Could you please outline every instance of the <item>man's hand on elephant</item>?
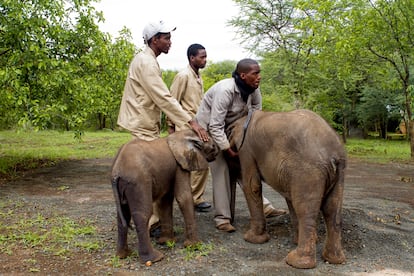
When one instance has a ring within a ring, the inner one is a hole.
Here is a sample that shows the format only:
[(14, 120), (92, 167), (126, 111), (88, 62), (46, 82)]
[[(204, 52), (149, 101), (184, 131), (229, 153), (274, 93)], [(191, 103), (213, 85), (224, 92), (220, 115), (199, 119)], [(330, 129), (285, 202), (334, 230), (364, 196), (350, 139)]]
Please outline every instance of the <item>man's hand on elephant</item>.
[(209, 141), (209, 137), (206, 130), (202, 127), (200, 126), (196, 120), (190, 120), (189, 123), (191, 127), (197, 134), (201, 140), (205, 142)]

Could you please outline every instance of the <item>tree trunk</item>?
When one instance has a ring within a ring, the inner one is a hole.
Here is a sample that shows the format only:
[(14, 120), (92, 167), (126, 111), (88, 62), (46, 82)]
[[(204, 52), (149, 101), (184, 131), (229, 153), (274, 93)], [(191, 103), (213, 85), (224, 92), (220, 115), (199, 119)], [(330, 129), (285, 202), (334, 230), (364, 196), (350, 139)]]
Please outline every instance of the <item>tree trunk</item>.
[(106, 115), (102, 115), (102, 122), (101, 126), (102, 128), (100, 129), (105, 129), (106, 127)]
[(106, 118), (105, 115), (101, 114), (103, 113), (99, 113), (97, 114), (98, 124), (98, 129), (101, 130), (105, 128), (105, 122)]
[(347, 121), (345, 117), (345, 115), (343, 115), (342, 126), (343, 126), (342, 135), (343, 142), (346, 143), (347, 141), (347, 136), (349, 135), (348, 132)]
[(409, 135), (410, 142), (411, 156), (411, 160), (413, 160), (414, 162), (414, 120), (410, 119), (409, 118), (408, 123), (407, 135)]
[(382, 119), (381, 121), (380, 119), (380, 137), (383, 139), (387, 139), (387, 125), (386, 120)]
[(414, 161), (414, 122), (412, 118), (411, 101), (411, 94), (408, 88), (409, 86), (408, 81), (408, 77), (406, 81), (404, 84), (405, 102), (406, 106), (407, 122), (407, 135), (409, 136), (410, 144), (411, 160)]

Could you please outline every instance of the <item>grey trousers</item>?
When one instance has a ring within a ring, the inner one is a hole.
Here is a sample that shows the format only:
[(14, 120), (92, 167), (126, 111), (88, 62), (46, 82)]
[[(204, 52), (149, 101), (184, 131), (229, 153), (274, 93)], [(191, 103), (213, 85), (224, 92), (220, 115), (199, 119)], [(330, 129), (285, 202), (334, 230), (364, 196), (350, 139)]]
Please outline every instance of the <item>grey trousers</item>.
[[(226, 223), (230, 223), (231, 219), (231, 208), (230, 210), (231, 197), (230, 182), (229, 169), (226, 161), (222, 152), (221, 151), (214, 161), (209, 163), (212, 178), (213, 198), (213, 202), (215, 211), (214, 220), (217, 226)], [(263, 198), (264, 210), (274, 209), (270, 201), (264, 197)]]

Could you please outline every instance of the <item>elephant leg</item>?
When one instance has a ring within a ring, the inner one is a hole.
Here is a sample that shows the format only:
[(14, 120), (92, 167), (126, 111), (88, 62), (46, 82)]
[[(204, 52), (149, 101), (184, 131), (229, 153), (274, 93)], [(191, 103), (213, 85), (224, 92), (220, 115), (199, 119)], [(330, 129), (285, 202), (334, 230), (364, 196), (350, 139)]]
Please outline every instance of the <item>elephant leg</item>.
[(289, 213), (292, 227), (293, 239), (292, 237), (293, 241), (294, 244), (298, 244), (298, 223), (297, 216), (292, 204), (291, 200), (285, 199), (289, 210)]
[(122, 204), (121, 207), (122, 212), (124, 216), (127, 226), (123, 226), (120, 216), (117, 214), (118, 237), (117, 247), (117, 251), (116, 255), (122, 259), (128, 257), (132, 252), (128, 247), (127, 239), (128, 231), (128, 227), (130, 223), (131, 217), (129, 206), (126, 204)]
[[(292, 187), (291, 192), (292, 206), (296, 213), (298, 225), (298, 244), (296, 248), (287, 255), (286, 262), (290, 265), (297, 268), (314, 268), (316, 265), (316, 247), (317, 235), (316, 228), (317, 220), (321, 206), (322, 198), (324, 191), (324, 180), (321, 184), (323, 177), (319, 172), (308, 173), (305, 178), (302, 177), (303, 173), (299, 171), (297, 175), (291, 175)], [(312, 187), (312, 190), (307, 191), (306, 187)], [(297, 185), (300, 183), (306, 183), (306, 186), (302, 185)]]
[(326, 225), (327, 230), (327, 234), (323, 251), (322, 255), (323, 259), (333, 264), (339, 264), (344, 263), (346, 259), (342, 247), (341, 237), (342, 225), (342, 209), (343, 187), (343, 182), (337, 184), (330, 193), (326, 199), (322, 207), (322, 211)]
[(263, 209), (262, 186), (260, 176), (257, 171), (255, 166), (251, 166), (247, 165), (245, 171), (244, 169), (242, 178), (244, 183), (241, 185), (247, 202), (250, 214), (250, 228), (244, 235), (244, 239), (249, 242), (257, 244), (264, 243), (268, 241), (270, 237), (266, 230), (266, 221), (264, 215)]
[[(299, 227), (298, 244), (297, 248), (290, 252), (289, 253), (285, 261), (290, 265), (297, 268), (314, 268), (316, 265), (316, 237), (317, 239), (316, 232), (316, 219), (311, 223), (302, 223), (300, 218), (299, 221)], [(308, 231), (307, 233), (303, 233), (304, 231)]]
[(143, 185), (146, 183), (152, 183), (142, 180), (141, 185), (136, 184), (132, 183), (128, 183), (124, 192), (128, 202), (131, 216), (134, 222), (138, 239), (138, 252), (140, 257), (140, 261), (144, 263), (148, 261), (155, 262), (160, 261), (164, 256), (161, 252), (153, 248), (150, 237), (149, 230), (149, 220), (152, 214), (152, 185)]
[(140, 258), (141, 262), (144, 263), (148, 261), (155, 262), (159, 261), (165, 256), (161, 252), (153, 248), (150, 238), (149, 229), (148, 230), (149, 219), (152, 213), (152, 203), (146, 204), (145, 210), (136, 210), (132, 211), (132, 217), (134, 221), (138, 238), (138, 251)]
[(160, 244), (164, 244), (169, 241), (175, 241), (173, 229), (173, 218), (172, 220), (173, 212), (173, 202), (174, 198), (173, 194), (173, 190), (172, 189), (166, 193), (158, 202), (159, 210), (159, 214), (161, 230), (160, 236), (157, 241)]
[(318, 212), (311, 212), (317, 215), (309, 215), (304, 216), (299, 215), (298, 224), (298, 246), (287, 255), (286, 262), (292, 266), (298, 268), (314, 268), (316, 265), (316, 241), (317, 237), (316, 232), (316, 219)]
[(175, 193), (175, 197), (184, 219), (185, 225), (185, 237), (184, 246), (187, 247), (191, 245), (194, 245), (200, 242), (198, 237), (195, 217), (193, 197), (192, 197), (190, 181), (190, 173), (186, 171), (178, 170), (176, 178)]

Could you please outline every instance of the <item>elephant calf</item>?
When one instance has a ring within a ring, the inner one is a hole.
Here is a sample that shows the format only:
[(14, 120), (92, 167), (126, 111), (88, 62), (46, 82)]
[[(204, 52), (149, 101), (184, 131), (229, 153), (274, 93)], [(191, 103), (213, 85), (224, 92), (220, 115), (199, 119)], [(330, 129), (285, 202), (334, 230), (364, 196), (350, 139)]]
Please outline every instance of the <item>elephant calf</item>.
[(208, 168), (208, 161), (212, 161), (220, 151), (211, 138), (206, 142), (201, 141), (195, 132), (191, 130), (184, 130), (172, 134), (165, 138), (157, 139), (153, 141), (146, 141), (138, 139), (133, 140), (121, 147), (113, 163), (112, 168), (111, 180), (117, 209), (118, 233), (117, 252), (118, 257), (124, 258), (130, 254), (127, 242), (128, 228), (131, 218), (135, 224), (138, 238), (138, 252), (142, 262), (150, 261), (155, 262), (163, 259), (163, 254), (152, 247), (149, 231), (149, 220), (152, 214), (152, 203), (157, 202), (160, 212), (161, 235), (157, 242), (164, 243), (169, 240), (174, 240), (172, 211), (173, 213), (173, 201), (175, 196), (184, 218), (186, 239), (183, 245), (188, 246), (199, 242), (197, 235), (193, 202), (190, 183), (190, 171), (199, 170), (204, 170)]
[(262, 180), (268, 184), (285, 198), (288, 206), (294, 233), (294, 241), (298, 247), (289, 253), (286, 259), (287, 263), (298, 268), (312, 268), (316, 266), (316, 242), (317, 238), (316, 225), (319, 212), (321, 210), (326, 224), (327, 236), (322, 256), (326, 261), (336, 264), (343, 263), (345, 259), (341, 243), (342, 217), (342, 204), (344, 188), (344, 173), (346, 165), (346, 155), (344, 146), (337, 134), (319, 115), (307, 110), (297, 110), (290, 112), (271, 112), (255, 111), (251, 117), (248, 127), (246, 128), (246, 118), (239, 119), (231, 128), (230, 143), (239, 153), (239, 163), (229, 162), (238, 166), (231, 168), (232, 190), (237, 186), (233, 183), (241, 173), (243, 191), (250, 211), (250, 228), (244, 235), (245, 240), (254, 243), (263, 243), (269, 240), (262, 206)]

